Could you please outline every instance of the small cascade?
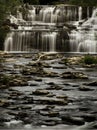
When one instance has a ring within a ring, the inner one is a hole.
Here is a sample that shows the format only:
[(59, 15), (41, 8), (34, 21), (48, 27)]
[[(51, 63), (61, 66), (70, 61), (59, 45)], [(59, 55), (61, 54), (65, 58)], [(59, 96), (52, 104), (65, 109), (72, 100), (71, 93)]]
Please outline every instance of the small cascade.
[(35, 21), (36, 19), (36, 14), (34, 6), (33, 8), (28, 10), (27, 20), (30, 21)]
[[(96, 40), (95, 38), (96, 32), (95, 28), (97, 27), (96, 13), (97, 11), (95, 8), (94, 10), (91, 18), (90, 12), (92, 12), (89, 7), (85, 8), (83, 7), (64, 5), (58, 6), (42, 6), (24, 5), (23, 7), (19, 7), (22, 9), (17, 9), (17, 14), (15, 15), (9, 14), (8, 18), (12, 24), (16, 24), (19, 28), (15, 29), (11, 27), (11, 31), (7, 36), (4, 43), (4, 50), (7, 51), (15, 51), (19, 52), (21, 51), (25, 51), (30, 52), (28, 51), (33, 51), (33, 49), (42, 51), (53, 52), (78, 52), (82, 51), (83, 52), (88, 51), (86, 52), (95, 51), (96, 53)], [(71, 25), (76, 26), (76, 29), (73, 29)], [(89, 26), (88, 30), (85, 29)], [(24, 9), (24, 12), (20, 11)], [(77, 25), (77, 27), (75, 23), (79, 23)], [(69, 25), (70, 23), (70, 27), (65, 25)], [(95, 46), (93, 49), (92, 45)], [(84, 22), (80, 24), (79, 25), (80, 22)], [(85, 18), (84, 20), (82, 19)], [(88, 47), (91, 46), (90, 48)]]
[(23, 19), (23, 17), (21, 12), (17, 10), (17, 19)]
[(12, 51), (13, 49), (13, 37), (14, 33), (12, 32), (10, 33), (8, 33), (4, 43), (4, 51)]
[(53, 23), (54, 21), (54, 12), (53, 14), (54, 10), (54, 7), (45, 7), (47, 8), (43, 8), (42, 11), (41, 9), (39, 14), (40, 20), (41, 22), (42, 20), (45, 24), (45, 22), (48, 23)]
[(79, 11), (79, 20), (78, 18), (79, 21), (82, 20), (82, 7), (80, 5), (79, 9), (78, 13)]

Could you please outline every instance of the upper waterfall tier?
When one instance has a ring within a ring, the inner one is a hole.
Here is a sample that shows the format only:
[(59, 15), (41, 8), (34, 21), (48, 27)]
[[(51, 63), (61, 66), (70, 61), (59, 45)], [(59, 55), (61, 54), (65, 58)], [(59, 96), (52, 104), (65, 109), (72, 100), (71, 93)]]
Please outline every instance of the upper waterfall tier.
[(36, 21), (46, 23), (62, 23), (66, 22), (75, 21), (82, 20), (82, 19), (91, 17), (92, 13), (92, 7), (88, 7), (74, 6), (65, 5), (57, 6), (37, 6), (29, 5), (25, 5), (23, 6), (18, 8), (17, 13), (15, 16), (11, 15), (9, 16), (9, 20), (10, 19), (12, 23), (19, 23), (32, 22)]

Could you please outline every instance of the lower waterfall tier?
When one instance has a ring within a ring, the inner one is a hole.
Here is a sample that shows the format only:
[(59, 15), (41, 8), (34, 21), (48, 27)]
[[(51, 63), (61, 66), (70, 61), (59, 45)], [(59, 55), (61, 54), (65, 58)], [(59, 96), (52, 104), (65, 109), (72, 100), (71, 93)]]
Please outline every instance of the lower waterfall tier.
[(62, 52), (61, 51), (63, 52), (68, 50), (69, 52), (69, 48), (67, 47), (69, 44), (69, 37), (67, 33), (65, 31), (65, 35), (63, 37), (62, 35), (62, 31), (61, 33), (57, 32), (31, 32), (27, 31), (29, 32), (22, 31), (24, 32), (12, 32), (8, 34), (4, 44), (4, 51), (32, 51), (34, 49), (41, 50), (39, 51), (44, 51), (49, 52), (47, 51), (54, 52), (58, 51)]

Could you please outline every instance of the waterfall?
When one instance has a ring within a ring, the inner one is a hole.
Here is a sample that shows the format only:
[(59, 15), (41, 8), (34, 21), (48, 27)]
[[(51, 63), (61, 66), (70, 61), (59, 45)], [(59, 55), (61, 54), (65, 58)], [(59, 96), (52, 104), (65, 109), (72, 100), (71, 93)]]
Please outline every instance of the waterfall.
[[(51, 52), (69, 52), (67, 51), (76, 52), (81, 52), (79, 51), (86, 52), (84, 51), (91, 52), (95, 52), (97, 51), (96, 46), (96, 32), (95, 28), (97, 28), (97, 21), (96, 19), (97, 9), (93, 9), (93, 13), (91, 18), (90, 15), (90, 9), (88, 6), (86, 9), (80, 6), (81, 7), (75, 6), (64, 5), (58, 6), (60, 5), (52, 6), (53, 5), (47, 6), (42, 6), (24, 5), (23, 8), (24, 12), (21, 11), (22, 9), (17, 9), (17, 14), (15, 15), (9, 14), (8, 18), (12, 24), (16, 24), (19, 28), (15, 29), (11, 27), (11, 32), (7, 34), (4, 44), (4, 50), (7, 51), (15, 51), (19, 52), (24, 51), (30, 51), (37, 50)], [(76, 29), (69, 28), (69, 26), (65, 27), (65, 24), (70, 25), (76, 26)], [(82, 22), (81, 24), (79, 23)], [(68, 32), (66, 31), (69, 30)]]
[(97, 51), (97, 9), (94, 9), (93, 12), (92, 17), (87, 20), (84, 22), (83, 23), (80, 27), (77, 28), (77, 30), (72, 30), (70, 36), (70, 47), (72, 52), (83, 52), (96, 53)]

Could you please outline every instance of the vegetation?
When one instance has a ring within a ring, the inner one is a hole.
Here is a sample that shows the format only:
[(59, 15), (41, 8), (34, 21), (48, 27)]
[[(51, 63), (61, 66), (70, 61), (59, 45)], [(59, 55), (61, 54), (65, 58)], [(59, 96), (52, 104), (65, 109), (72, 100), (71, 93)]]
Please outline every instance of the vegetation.
[(27, 3), (31, 4), (36, 5), (40, 4), (39, 0), (23, 0), (23, 3)]
[(95, 56), (90, 55), (86, 55), (83, 59), (82, 62), (89, 65), (92, 64), (97, 64), (97, 57)]
[(0, 47), (2, 50), (2, 44), (6, 35), (7, 32), (9, 31), (8, 26), (4, 26), (3, 23), (4, 25), (4, 21), (6, 17), (8, 12), (14, 12), (15, 7), (21, 4), (22, 2), (22, 0), (0, 0)]

